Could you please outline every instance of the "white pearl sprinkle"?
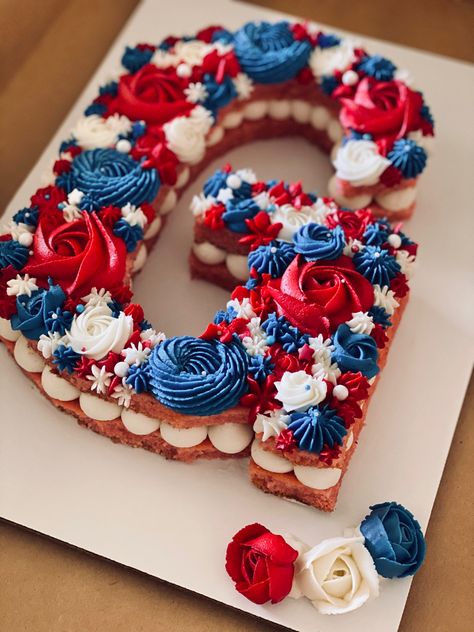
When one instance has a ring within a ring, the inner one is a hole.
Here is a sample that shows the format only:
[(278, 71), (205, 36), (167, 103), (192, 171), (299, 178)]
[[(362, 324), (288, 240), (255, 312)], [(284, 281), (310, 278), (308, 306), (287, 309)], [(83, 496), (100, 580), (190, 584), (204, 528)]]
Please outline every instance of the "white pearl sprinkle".
[(192, 72), (192, 70), (190, 66), (186, 63), (182, 63), (177, 66), (176, 71), (177, 75), (182, 78), (185, 78), (191, 76)]
[(359, 78), (357, 73), (356, 72), (352, 70), (348, 70), (343, 74), (342, 79), (342, 83), (347, 86), (350, 86), (354, 85), (358, 82)]
[(204, 369), (202, 372), (201, 370), (201, 375), (203, 376), (207, 375), (207, 373)]
[(129, 366), (126, 362), (120, 361), (122, 362), (119, 362), (115, 365), (114, 370), (115, 375), (122, 378), (126, 376), (128, 372), (129, 368)]
[(389, 245), (396, 249), (400, 248), (402, 241), (401, 237), (397, 234), (395, 233), (391, 233), (393, 234), (389, 235), (388, 240)]
[(125, 154), (130, 152), (132, 147), (131, 142), (126, 139), (121, 139), (117, 142), (116, 146), (116, 150), (121, 153)]
[(270, 252), (273, 254), (275, 254), (277, 252), (277, 248), (274, 246), (270, 248)]
[(349, 393), (347, 387), (341, 384), (339, 384), (334, 387), (333, 392), (334, 397), (340, 401), (344, 400), (348, 397)]
[(238, 175), (234, 174), (231, 174), (227, 177), (226, 182), (227, 186), (233, 189), (239, 189), (242, 183), (241, 179)]

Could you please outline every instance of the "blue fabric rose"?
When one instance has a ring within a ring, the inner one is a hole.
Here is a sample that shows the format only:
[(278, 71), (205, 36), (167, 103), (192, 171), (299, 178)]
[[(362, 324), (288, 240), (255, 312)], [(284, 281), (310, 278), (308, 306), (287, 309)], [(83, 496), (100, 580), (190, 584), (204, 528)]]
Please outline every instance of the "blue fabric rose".
[(294, 78), (307, 63), (311, 50), (311, 44), (306, 40), (295, 40), (288, 22), (283, 21), (272, 24), (265, 22), (256, 23), (249, 22), (236, 32), (234, 38), (234, 50), (243, 71), (258, 83), (271, 84), (284, 82)]
[(50, 285), (48, 290), (41, 288), (32, 292), (31, 297), (24, 294), (17, 297), (16, 302), (17, 314), (13, 315), (11, 319), (12, 329), (21, 331), (24, 336), (32, 340), (38, 340), (41, 335), (47, 333), (48, 329), (46, 323), (51, 312), (55, 312), (58, 307), (61, 307), (66, 297), (62, 289), (59, 285)]
[(333, 339), (333, 343), (335, 348), (332, 357), (342, 371), (360, 372), (369, 379), (376, 376), (379, 371), (377, 363), (378, 357), (378, 352), (375, 340), (370, 336), (366, 334), (359, 334), (353, 333), (347, 324), (341, 324), (337, 329)]
[(309, 223), (301, 227), (296, 233), (293, 238), (295, 251), (303, 255), (307, 261), (330, 260), (336, 259), (342, 255), (345, 245), (344, 231), (338, 224), (334, 229), (330, 229), (325, 226), (314, 223)]
[(410, 511), (395, 502), (387, 502), (370, 506), (371, 512), (361, 523), (360, 529), (365, 539), (365, 545), (373, 558), (378, 573), (387, 578), (401, 578), (415, 574), (423, 563), (425, 557), (426, 545), (424, 537), (419, 524)]

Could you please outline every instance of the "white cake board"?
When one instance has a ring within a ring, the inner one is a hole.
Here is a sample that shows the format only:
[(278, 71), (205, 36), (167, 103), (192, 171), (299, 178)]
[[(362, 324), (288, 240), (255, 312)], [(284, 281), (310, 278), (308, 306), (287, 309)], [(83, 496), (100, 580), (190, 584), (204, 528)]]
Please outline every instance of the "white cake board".
[[(329, 515), (261, 493), (248, 483), (245, 462), (204, 462), (191, 465), (169, 462), (154, 454), (118, 445), (85, 430), (42, 398), (1, 347), (0, 515), (6, 519), (297, 631), (365, 631), (376, 624), (379, 632), (397, 630), (410, 586), (410, 580), (384, 582), (379, 599), (353, 613), (339, 617), (321, 617), (307, 600), (287, 600), (276, 606), (257, 606), (239, 596), (224, 571), (224, 551), (231, 536), (244, 525), (258, 520), (272, 530), (292, 532), (310, 544), (341, 533), (345, 527), (359, 523), (371, 503), (395, 499), (409, 507), (426, 528), (466, 389), (472, 362), (472, 324), (473, 320), (472, 261), (473, 213), (468, 186), (474, 142), (470, 108), (474, 75), (469, 65), (367, 38), (360, 38), (370, 51), (385, 55), (412, 72), (435, 114), (439, 136), (436, 153), (421, 181), (418, 211), (405, 230), (421, 243), (418, 269), (411, 298), (367, 418), (367, 425), (342, 488), (336, 512)], [(147, 317), (170, 335), (200, 333), (214, 311), (222, 306), (228, 294), (203, 282), (189, 280), (186, 260), (192, 237), (192, 217), (187, 208), (193, 191), (187, 191), (143, 272), (136, 282), (136, 297), (144, 306)], [(275, 13), (240, 3), (174, 0), (170, 2), (142, 2), (120, 35), (102, 64), (9, 206), (8, 214), (25, 205), (58, 146), (106, 76), (116, 69), (124, 44), (158, 40), (169, 34), (186, 34), (216, 21), (235, 29), (248, 19), (277, 18)], [(252, 166), (262, 178), (275, 177), (303, 181), (306, 189), (324, 190), (330, 171), (328, 158), (299, 140), (286, 139), (249, 145), (226, 156), (236, 167)], [(216, 162), (192, 189), (196, 192), (206, 176), (219, 166)]]

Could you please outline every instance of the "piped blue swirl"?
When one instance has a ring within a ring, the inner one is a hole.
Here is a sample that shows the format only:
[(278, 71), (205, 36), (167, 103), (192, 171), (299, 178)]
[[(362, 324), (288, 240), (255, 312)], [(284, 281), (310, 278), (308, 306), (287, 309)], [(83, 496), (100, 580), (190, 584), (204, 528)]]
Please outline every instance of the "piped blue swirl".
[(293, 413), (290, 418), (291, 420), (287, 428), (291, 430), (299, 448), (319, 455), (325, 445), (331, 448), (336, 444), (342, 445), (344, 437), (347, 433), (343, 420), (338, 416), (336, 412), (327, 405), (320, 407), (313, 407), (303, 413)]
[(216, 340), (204, 340), (187, 336), (169, 338), (153, 349), (149, 359), (150, 387), (156, 399), (169, 408), (183, 414), (204, 416), (218, 414), (238, 404), (247, 387), (248, 357), (238, 338), (226, 345)]
[(236, 32), (234, 38), (234, 50), (243, 71), (249, 75), (254, 81), (265, 84), (271, 84), (285, 82), (295, 77), (302, 68), (306, 65), (311, 52), (311, 44), (306, 40), (295, 40), (288, 22), (282, 21), (272, 24), (265, 22), (249, 22)]
[(273, 241), (269, 244), (260, 246), (249, 253), (248, 258), (249, 269), (254, 268), (258, 274), (270, 274), (272, 278), (280, 278), (295, 256), (295, 250), (292, 245), (286, 242), (278, 241)]
[(340, 324), (333, 338), (334, 351), (332, 357), (342, 371), (360, 372), (369, 379), (376, 376), (379, 372), (379, 368), (377, 364), (378, 358), (378, 352), (375, 340), (370, 336), (366, 334), (359, 334), (353, 333), (347, 324)]
[(330, 229), (320, 224), (310, 223), (301, 227), (296, 233), (293, 238), (295, 251), (303, 255), (307, 261), (330, 260), (337, 259), (343, 252), (345, 245), (344, 231), (338, 224), (334, 229)]
[(400, 139), (395, 142), (387, 157), (392, 163), (397, 168), (401, 171), (403, 176), (408, 179), (417, 177), (425, 168), (427, 160), (427, 155), (425, 150), (415, 142), (409, 139)]
[(390, 281), (400, 272), (400, 266), (394, 257), (388, 251), (376, 246), (368, 245), (353, 256), (353, 261), (357, 271), (370, 281), (373, 285), (377, 284), (381, 286), (390, 285)]
[(222, 218), (228, 229), (234, 232), (245, 233), (249, 232), (248, 228), (245, 222), (246, 219), (251, 219), (261, 210), (253, 199), (249, 198), (250, 199), (230, 199), (226, 205), (226, 211), (223, 213)]
[(118, 207), (124, 207), (127, 203), (138, 205), (144, 202), (152, 202), (156, 196), (160, 185), (159, 175), (155, 169), (143, 169), (140, 164), (127, 155), (110, 148), (104, 149), (95, 149), (83, 152), (74, 158), (70, 172), (71, 176), (67, 191), (77, 188), (85, 194), (81, 202), (81, 208), (97, 210), (104, 206), (112, 205)]

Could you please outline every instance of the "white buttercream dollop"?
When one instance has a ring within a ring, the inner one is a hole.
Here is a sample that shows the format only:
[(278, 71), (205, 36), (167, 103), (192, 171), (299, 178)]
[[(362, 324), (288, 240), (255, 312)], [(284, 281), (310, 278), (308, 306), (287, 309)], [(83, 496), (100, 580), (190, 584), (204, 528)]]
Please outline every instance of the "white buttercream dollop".
[(378, 307), (382, 307), (389, 315), (392, 315), (397, 307), (399, 307), (399, 303), (395, 297), (395, 293), (386, 285), (382, 287), (377, 284), (374, 287), (374, 305)]
[(352, 333), (359, 334), (365, 334), (370, 335), (375, 325), (374, 326), (373, 318), (366, 312), (359, 311), (352, 314), (352, 318), (346, 322), (350, 329)]
[(338, 71), (345, 71), (356, 59), (354, 51), (356, 44), (347, 38), (338, 45), (325, 48), (316, 47), (310, 57), (309, 61), (309, 65), (315, 77), (319, 78), (325, 75), (331, 75)]
[(67, 380), (52, 372), (51, 366), (45, 365), (42, 372), (41, 379), (41, 383), (44, 390), (49, 397), (62, 401), (72, 401), (76, 399), (80, 396), (80, 391), (72, 384)]
[(122, 350), (126, 342), (133, 332), (133, 318), (121, 312), (117, 318), (113, 316), (110, 308), (106, 305), (96, 305), (85, 309), (81, 314), (75, 315), (70, 329), (67, 333), (71, 346), (75, 352), (98, 361), (103, 358), (111, 351), (118, 353)]
[(327, 392), (327, 386), (325, 382), (317, 377), (309, 375), (304, 371), (290, 372), (286, 371), (282, 376), (280, 381), (274, 382), (277, 389), (276, 399), (282, 402), (284, 409), (289, 412), (294, 411), (304, 411), (324, 400)]
[(213, 121), (211, 113), (202, 106), (196, 106), (189, 116), (179, 116), (164, 125), (163, 128), (169, 148), (175, 153), (180, 161), (189, 164), (197, 164), (204, 156), (206, 148), (206, 143), (205, 138), (212, 126)]
[(262, 434), (261, 440), (264, 442), (273, 437), (277, 437), (281, 431), (287, 429), (287, 425), (290, 419), (289, 415), (285, 414), (283, 410), (272, 410), (274, 411), (269, 411), (264, 414), (257, 414), (253, 427), (254, 432)]
[(321, 542), (302, 555), (297, 562), (297, 568), (296, 581), (303, 594), (310, 600), (315, 608), (322, 614), (342, 614), (357, 609), (370, 599), (378, 596), (379, 588), (379, 578), (372, 557), (364, 545), (364, 538), (360, 536), (342, 537), (328, 539)]
[(381, 174), (390, 165), (390, 161), (379, 153), (378, 148), (375, 142), (368, 140), (347, 140), (338, 150), (336, 158), (333, 162), (336, 169), (336, 175), (343, 180), (350, 182), (354, 186), (372, 185), (378, 183)]
[(251, 451), (251, 456), (253, 460), (258, 466), (267, 471), (275, 473), (287, 473), (293, 471), (293, 466), (292, 462), (272, 452), (267, 451), (262, 448), (258, 439), (255, 439), (252, 444)]
[(98, 115), (93, 114), (89, 116), (84, 116), (80, 118), (73, 130), (72, 133), (77, 142), (83, 149), (88, 150), (96, 148), (104, 148), (112, 146), (117, 140), (119, 136), (127, 134), (131, 131), (132, 125), (131, 121), (124, 115), (115, 114), (105, 119)]
[(208, 437), (213, 446), (221, 452), (228, 454), (237, 454), (243, 450), (251, 443), (253, 436), (253, 432), (251, 426), (244, 424), (233, 423), (229, 422), (224, 424), (216, 425), (212, 425), (208, 427)]

